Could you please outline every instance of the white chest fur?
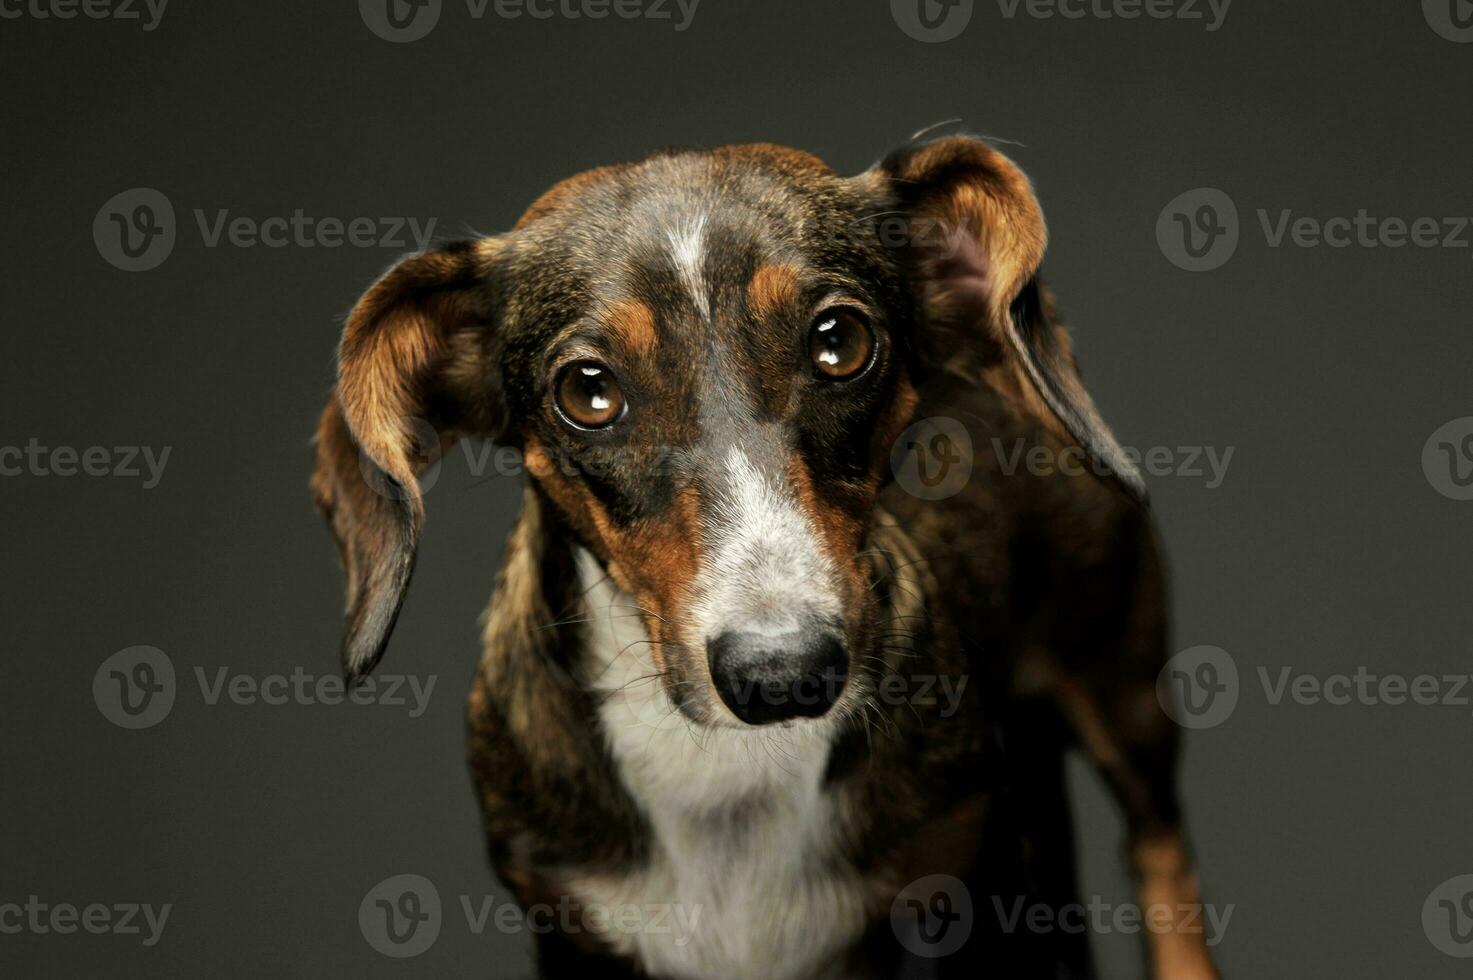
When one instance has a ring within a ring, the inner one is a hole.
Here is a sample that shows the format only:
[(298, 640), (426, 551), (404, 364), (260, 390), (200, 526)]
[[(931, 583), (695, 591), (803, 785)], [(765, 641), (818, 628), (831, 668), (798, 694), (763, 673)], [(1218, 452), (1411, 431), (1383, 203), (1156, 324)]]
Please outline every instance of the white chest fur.
[(638, 907), (645, 923), (662, 922), (659, 928), (611, 931), (606, 937), (623, 954), (636, 956), (648, 971), (658, 977), (801, 978), (826, 976), (840, 952), (858, 938), (864, 926), (863, 884), (835, 853), (842, 822), (835, 799), (821, 787), (832, 738), (832, 727), (821, 722), (783, 729), (696, 728), (671, 704), (651, 662), (648, 638), (630, 599), (616, 588), (588, 555), (579, 561), (588, 607), (590, 641), (601, 671), (594, 684), (608, 696), (599, 713), (608, 743), (625, 786), (644, 812), (654, 835), (648, 867), (622, 878), (574, 876), (570, 887), (580, 901), (609, 909), (616, 916)]

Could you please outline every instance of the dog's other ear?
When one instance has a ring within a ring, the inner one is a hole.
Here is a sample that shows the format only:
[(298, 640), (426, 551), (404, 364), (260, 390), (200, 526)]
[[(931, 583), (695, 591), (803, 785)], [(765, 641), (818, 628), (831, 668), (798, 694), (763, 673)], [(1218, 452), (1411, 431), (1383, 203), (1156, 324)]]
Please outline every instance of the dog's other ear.
[(339, 350), (337, 385), (321, 420), (316, 440), (316, 465), (311, 484), (315, 502), (334, 530), (346, 576), (346, 623), (342, 649), (343, 669), (350, 679), (368, 673), (382, 656), (410, 579), (425, 514), (418, 475), (462, 434), (494, 434), (502, 414), (493, 365), (498, 359), (494, 337), (490, 273), (499, 246), (496, 239), (453, 244), (407, 258), (387, 272), (358, 302), (347, 319)]
[(1060, 438), (1078, 445), (1106, 468), (1135, 500), (1145, 502), (1145, 483), (1100, 416), (1083, 385), (1066, 333), (1053, 323), (1047, 299), (1036, 278), (1047, 244), (1046, 225), (1029, 180), (1011, 161), (981, 141), (962, 136), (911, 144), (895, 152), (864, 178), (882, 184), (910, 223), (907, 252), (923, 324), (917, 350), (933, 366), (980, 373), (1012, 402)]

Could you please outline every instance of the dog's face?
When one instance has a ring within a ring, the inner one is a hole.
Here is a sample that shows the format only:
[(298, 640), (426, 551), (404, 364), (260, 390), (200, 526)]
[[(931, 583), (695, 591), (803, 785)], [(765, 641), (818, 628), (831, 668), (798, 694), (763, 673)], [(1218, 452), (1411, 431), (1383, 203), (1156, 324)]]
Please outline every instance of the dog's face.
[[(697, 722), (755, 724), (821, 714), (857, 694), (883, 627), (867, 538), (894, 439), (911, 420), (917, 385), (932, 370), (969, 368), (1050, 429), (1111, 462), (1118, 451), (1084, 395), (1061, 340), (1025, 301), (1045, 242), (1042, 222), (1026, 181), (1007, 161), (980, 143), (960, 139), (909, 148), (858, 178), (840, 178), (811, 156), (767, 146), (660, 155), (633, 166), (601, 169), (560, 184), (538, 201), (511, 233), (408, 258), (361, 300), (344, 333), (337, 396), (323, 421), (315, 488), (339, 535), (349, 576), (348, 670), (366, 671), (380, 656), (408, 578), (422, 513), (415, 482), (415, 434), (431, 426), (442, 445), (464, 433), (483, 434), (523, 449), (528, 472), (563, 523), (644, 612), (656, 665), (675, 704)], [(389, 482), (365, 481), (360, 451)]]
[(809, 157), (749, 148), (717, 154), (665, 156), (555, 189), (513, 236), (504, 329), (529, 340), (507, 364), (508, 413), (531, 473), (587, 547), (647, 614), (653, 658), (684, 710), (703, 721), (739, 720), (759, 722), (824, 712), (845, 687), (852, 660), (863, 658), (875, 611), (863, 541), (893, 439), (906, 422), (914, 399), (905, 364), (908, 317), (894, 258), (852, 232), (874, 202)]

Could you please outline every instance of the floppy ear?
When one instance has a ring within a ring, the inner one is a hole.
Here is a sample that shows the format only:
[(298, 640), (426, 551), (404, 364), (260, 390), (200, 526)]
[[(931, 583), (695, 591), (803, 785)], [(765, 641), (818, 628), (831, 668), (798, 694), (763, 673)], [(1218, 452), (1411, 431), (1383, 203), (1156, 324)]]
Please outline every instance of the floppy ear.
[(1145, 503), (1144, 481), (1099, 415), (1082, 382), (1065, 330), (1053, 324), (1048, 299), (1036, 277), (1048, 242), (1045, 222), (1028, 178), (1010, 161), (982, 142), (964, 137), (950, 137), (903, 147), (864, 177), (883, 184), (912, 225), (908, 248), (913, 284), (923, 320), (919, 351), (932, 365), (957, 367), (967, 357), (982, 353), (981, 373), (1022, 410), (1060, 438), (1078, 445), (1106, 468), (1135, 500)]
[(411, 575), (424, 516), (419, 474), (459, 437), (467, 433), (493, 434), (501, 414), (492, 365), (495, 361), (490, 273), (498, 242), (492, 239), (454, 244), (402, 260), (369, 289), (349, 315), (339, 349), (337, 383), (316, 435), (316, 466), (311, 483), (314, 500), (334, 531), (347, 579), (346, 630), (342, 647), (343, 668), (350, 679), (364, 675), (379, 661), (397, 617)]

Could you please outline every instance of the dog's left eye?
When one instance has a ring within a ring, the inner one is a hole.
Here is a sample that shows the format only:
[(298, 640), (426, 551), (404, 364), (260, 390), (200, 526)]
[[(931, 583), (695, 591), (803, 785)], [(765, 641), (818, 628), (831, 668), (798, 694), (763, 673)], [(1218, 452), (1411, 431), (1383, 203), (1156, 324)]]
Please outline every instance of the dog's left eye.
[(557, 407), (562, 415), (575, 426), (584, 429), (601, 429), (614, 423), (624, 414), (625, 400), (621, 389), (612, 372), (604, 365), (595, 361), (580, 361), (569, 365), (560, 372), (555, 385)]
[(809, 354), (817, 377), (822, 380), (849, 380), (863, 373), (870, 366), (875, 344), (873, 335), (867, 321), (856, 310), (836, 309), (824, 312), (816, 320), (811, 328), (809, 338)]

